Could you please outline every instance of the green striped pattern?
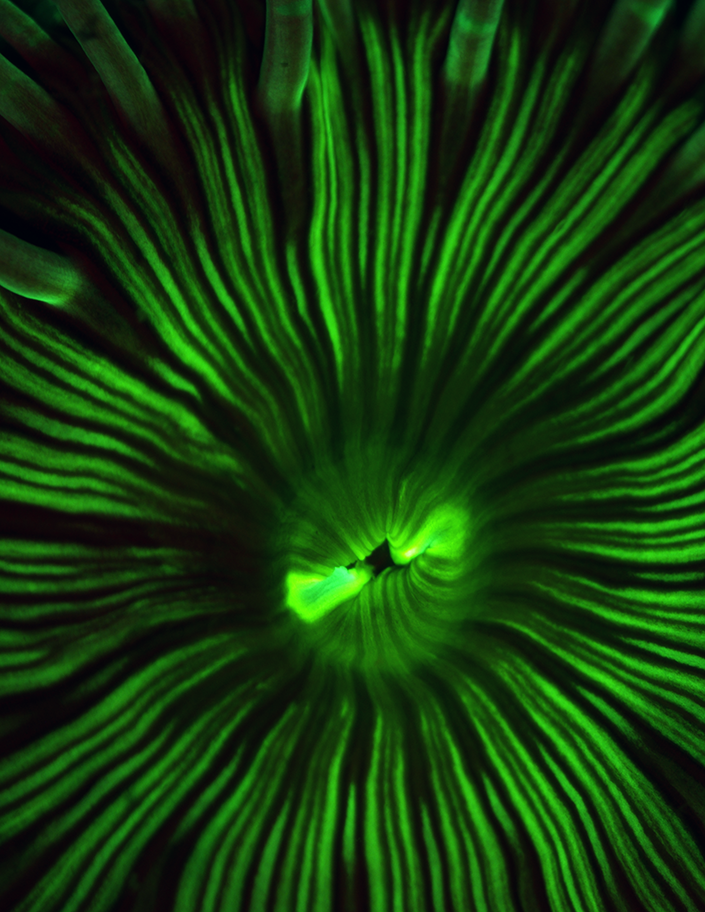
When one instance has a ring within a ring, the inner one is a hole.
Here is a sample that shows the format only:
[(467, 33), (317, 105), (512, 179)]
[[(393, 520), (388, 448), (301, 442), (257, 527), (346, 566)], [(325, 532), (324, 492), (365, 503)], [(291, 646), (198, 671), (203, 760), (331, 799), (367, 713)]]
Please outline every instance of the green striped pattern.
[[(0, 283), (0, 909), (21, 912), (702, 912), (705, 896), (705, 205), (697, 160), (690, 178), (667, 164), (703, 127), (701, 0), (685, 20), (662, 3), (505, 1), (486, 67), (461, 60), (473, 21), (494, 26), (495, 2), (435, 3), (314, 2), (314, 42), (300, 115), (305, 194), (286, 196), (283, 138), (253, 111), (264, 36), (264, 5), (226, 0), (158, 0), (124, 15), (129, 45), (107, 26), (99, 52), (106, 88), (67, 29), (41, 26), (0, 0), (0, 32), (27, 62), (26, 71), (1, 60), (0, 113)], [(390, 568), (314, 624), (287, 608), (286, 573), (326, 575), (364, 558), (387, 537), (409, 566)], [(148, 110), (124, 96), (128, 85), (142, 86)]]

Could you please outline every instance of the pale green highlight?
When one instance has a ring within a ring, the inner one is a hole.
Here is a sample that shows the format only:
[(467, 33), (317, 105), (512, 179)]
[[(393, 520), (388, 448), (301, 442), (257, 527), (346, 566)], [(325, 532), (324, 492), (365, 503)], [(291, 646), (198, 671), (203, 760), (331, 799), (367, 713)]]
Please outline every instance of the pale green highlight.
[(16, 294), (59, 306), (72, 299), (83, 285), (83, 277), (77, 268), (68, 258), (28, 243), (0, 229), (0, 286)]
[(303, 574), (291, 573), (287, 576), (286, 583), (288, 593), (285, 604), (307, 623), (318, 620), (340, 604), (354, 597), (372, 576), (372, 567), (366, 567), (363, 562), (358, 562), (354, 568), (349, 570), (344, 567), (336, 567), (328, 577), (311, 577)]

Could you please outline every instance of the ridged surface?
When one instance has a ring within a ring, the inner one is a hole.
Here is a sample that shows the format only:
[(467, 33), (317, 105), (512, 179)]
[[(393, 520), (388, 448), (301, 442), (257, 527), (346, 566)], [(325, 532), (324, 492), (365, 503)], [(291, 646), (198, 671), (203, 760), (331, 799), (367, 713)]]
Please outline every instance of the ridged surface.
[[(460, 66), (474, 8), (486, 25), (501, 4), (463, 2), (454, 46), (452, 4), (354, 4), (355, 33), (340, 37), (350, 5), (315, 2), (313, 50), (298, 123), (304, 177), (288, 184), (283, 136), (256, 115), (254, 101), (264, 38), (263, 6), (248, 2), (157, 0), (120, 20), (140, 65), (132, 107), (119, 73), (107, 91), (67, 29), (42, 30), (0, 0), (0, 32), (16, 48), (17, 66), (0, 58), (0, 204), (11, 239), (0, 240), (0, 907), (11, 912), (445, 912), (698, 912), (705, 907), (705, 220), (698, 146), (703, 119), (701, 2), (690, 20), (655, 3), (504, 3), (486, 72)], [(413, 578), (432, 614), (435, 588), (458, 568), (429, 572), (432, 558), (388, 571), (361, 600), (360, 620), (339, 605), (340, 628), (308, 639), (285, 604), (285, 567), (344, 560), (347, 546), (378, 545), (380, 501), (405, 472), (434, 490), (414, 501), (420, 521), (435, 492), (468, 505), (473, 583), (448, 632), (439, 595), (440, 648), (398, 661), (384, 643), (415, 643)], [(305, 517), (331, 537), (287, 555), (281, 517)], [(124, 52), (110, 30), (100, 31), (111, 70)], [(332, 469), (350, 484), (350, 501), (323, 482)], [(341, 629), (359, 661), (336, 661)]]

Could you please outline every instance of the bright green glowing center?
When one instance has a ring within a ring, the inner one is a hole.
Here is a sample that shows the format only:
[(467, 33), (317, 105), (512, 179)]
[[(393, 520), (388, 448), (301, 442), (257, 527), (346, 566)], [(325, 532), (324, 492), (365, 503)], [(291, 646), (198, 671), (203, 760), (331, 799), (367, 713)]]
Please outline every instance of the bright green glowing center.
[(314, 622), (342, 603), (354, 597), (373, 576), (373, 566), (358, 561), (352, 569), (340, 566), (336, 567), (330, 575), (326, 577), (289, 572), (286, 580), (287, 592), (286, 604), (303, 620), (309, 623)]
[[(288, 572), (286, 580), (286, 605), (304, 622), (313, 623), (339, 606), (355, 597), (376, 575), (374, 564), (358, 559), (353, 566), (336, 566), (330, 574)], [(398, 568), (404, 567), (420, 556), (428, 553), (451, 561), (461, 559), (465, 540), (467, 518), (460, 509), (445, 507), (434, 512), (413, 537), (392, 532), (387, 537), (391, 559)]]
[(458, 475), (433, 459), (416, 461), (412, 470), (398, 457), (379, 451), (365, 451), (316, 470), (301, 481), (297, 498), (285, 512), (275, 550), (281, 561), (281, 594), (285, 615), (290, 619), (292, 643), (321, 660), (348, 668), (402, 672), (422, 661), (434, 661), (445, 646), (453, 642), (462, 623), (475, 613), (479, 546), (468, 491), (458, 491), (451, 480)]

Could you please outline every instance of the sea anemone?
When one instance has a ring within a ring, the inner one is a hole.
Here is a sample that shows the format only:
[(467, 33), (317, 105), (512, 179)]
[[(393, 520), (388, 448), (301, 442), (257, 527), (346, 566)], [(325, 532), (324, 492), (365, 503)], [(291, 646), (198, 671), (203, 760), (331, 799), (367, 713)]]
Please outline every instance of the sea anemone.
[(0, 908), (16, 912), (703, 912), (705, 890), (705, 0), (265, 0), (70, 0), (21, 6), (0, 2), (0, 426)]

